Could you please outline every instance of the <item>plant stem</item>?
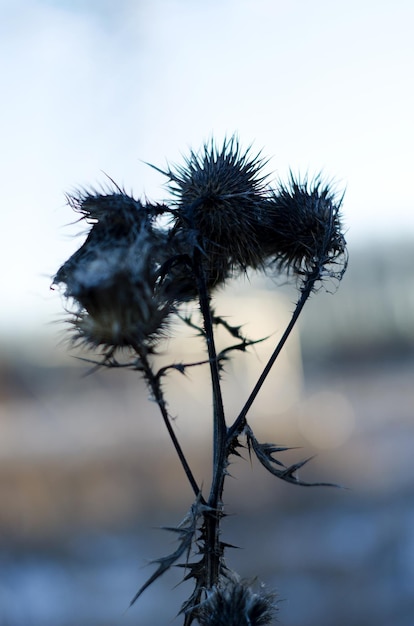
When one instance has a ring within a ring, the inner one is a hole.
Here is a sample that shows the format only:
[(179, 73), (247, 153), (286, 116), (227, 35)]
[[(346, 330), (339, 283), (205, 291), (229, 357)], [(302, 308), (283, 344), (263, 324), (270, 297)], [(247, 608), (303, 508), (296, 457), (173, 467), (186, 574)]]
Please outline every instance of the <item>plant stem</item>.
[(208, 503), (210, 509), (205, 515), (205, 549), (207, 568), (206, 574), (207, 588), (211, 588), (218, 583), (222, 558), (222, 547), (219, 539), (220, 531), (220, 521), (222, 517), (222, 496), (227, 463), (227, 430), (220, 381), (219, 366), (215, 344), (210, 299), (207, 287), (202, 261), (201, 252), (196, 248), (194, 252), (194, 267), (197, 280), (200, 308), (203, 319), (205, 335), (208, 353), (213, 397), (213, 474)]
[(196, 497), (201, 498), (200, 502), (205, 502), (203, 497), (201, 495), (201, 490), (196, 481), (187, 461), (180, 444), (172, 427), (166, 404), (159, 379), (154, 373), (146, 355), (141, 352), (137, 346), (136, 350), (139, 356), (142, 367), (147, 381), (156, 402), (159, 408), (171, 439), (180, 461), (194, 493)]
[(314, 273), (309, 276), (302, 288), (300, 297), (297, 303), (289, 323), (276, 347), (268, 361), (251, 393), (235, 421), (228, 430), (227, 438), (228, 444), (243, 430), (246, 416), (257, 396), (261, 388), (294, 327), (314, 287), (315, 283), (320, 278), (320, 269), (318, 268)]

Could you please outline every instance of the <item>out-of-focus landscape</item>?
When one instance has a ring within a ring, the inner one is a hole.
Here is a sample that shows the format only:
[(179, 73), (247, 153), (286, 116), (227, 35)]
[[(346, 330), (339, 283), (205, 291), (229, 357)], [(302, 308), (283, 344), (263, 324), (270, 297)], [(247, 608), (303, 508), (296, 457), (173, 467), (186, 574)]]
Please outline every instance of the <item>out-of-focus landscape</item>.
[[(249, 420), (259, 439), (299, 448), (284, 453), (280, 460), (290, 462), (316, 455), (300, 472), (301, 479), (337, 482), (345, 488), (300, 488), (278, 482), (245, 452), (232, 466), (225, 492), (225, 540), (241, 548), (228, 551), (228, 563), (244, 577), (256, 577), (277, 592), (280, 602), (279, 621), (285, 626), (413, 626), (414, 614), (414, 253), (412, 241), (352, 249), (349, 269), (336, 293), (316, 293), (305, 308), (300, 323), (250, 413)], [(137, 373), (125, 370), (91, 370), (91, 365), (75, 358), (92, 356), (66, 343), (64, 327), (22, 345), (17, 338), (4, 337), (0, 368), (0, 625), (5, 626), (93, 626), (181, 624), (183, 618), (174, 619), (189, 591), (180, 568), (173, 569), (149, 588), (132, 608), (127, 606), (138, 588), (153, 571), (150, 561), (174, 550), (174, 537), (160, 527), (177, 525), (192, 504), (192, 494), (157, 411)], [(296, 291), (269, 278), (240, 282), (217, 296), (216, 310), (232, 323), (245, 323), (244, 330), (251, 338), (271, 337), (228, 363), (222, 378), (228, 417), (235, 417), (293, 310)], [(202, 366), (185, 376), (172, 372), (166, 385), (174, 426), (199, 482), (208, 487), (211, 452), (211, 404), (206, 371)], [(168, 341), (161, 361), (193, 360), (203, 349), (187, 330), (187, 337)]]

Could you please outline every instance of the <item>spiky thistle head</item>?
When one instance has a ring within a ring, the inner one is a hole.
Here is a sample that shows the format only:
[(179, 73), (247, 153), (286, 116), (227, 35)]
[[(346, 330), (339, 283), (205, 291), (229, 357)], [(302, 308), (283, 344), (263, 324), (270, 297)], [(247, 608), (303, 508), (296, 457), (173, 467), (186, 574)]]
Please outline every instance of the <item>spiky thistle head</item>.
[[(96, 251), (112, 250), (116, 246), (122, 246), (127, 247), (134, 242), (141, 229), (151, 228), (152, 213), (139, 201), (128, 195), (119, 188), (102, 193), (94, 190), (81, 190), (75, 193), (66, 195), (68, 204), (75, 212), (81, 215), (81, 219), (90, 225), (87, 238), (82, 247), (67, 261), (60, 268), (54, 278), (54, 283), (66, 283), (71, 277), (72, 266), (78, 266), (88, 257), (94, 257)], [(70, 283), (68, 286), (70, 292)]]
[(105, 223), (120, 227), (121, 232), (125, 233), (127, 228), (136, 226), (151, 217), (150, 213), (140, 201), (127, 194), (122, 188), (115, 186), (101, 191), (84, 189), (71, 194), (67, 194), (67, 201), (70, 207), (84, 219), (91, 223), (97, 222), (103, 224)]
[(183, 166), (176, 166), (163, 173), (167, 175), (170, 181), (170, 187), (177, 205), (175, 227), (188, 235), (188, 248), (194, 247), (194, 237), (202, 250), (207, 275), (211, 282), (224, 280), (232, 270), (244, 270), (249, 267), (257, 268), (262, 264), (263, 254), (256, 236), (257, 225), (262, 219), (264, 199), (269, 196), (270, 191), (266, 184), (266, 177), (261, 173), (265, 162), (259, 155), (252, 156), (250, 150), (242, 151), (237, 138), (233, 137), (218, 147), (212, 139), (199, 153), (192, 151)]
[(135, 350), (147, 351), (163, 332), (169, 315), (173, 309), (172, 299), (167, 295), (160, 274), (160, 263), (158, 259), (162, 257), (164, 235), (153, 228), (148, 210), (138, 201), (124, 194), (87, 194), (71, 197), (69, 203), (89, 221), (92, 225), (85, 242), (61, 267), (56, 274), (53, 283), (65, 285), (65, 296), (75, 302), (76, 306), (72, 320), (76, 333), (76, 337), (93, 346), (102, 346), (106, 348), (131, 347)]
[(346, 242), (344, 237), (340, 210), (344, 194), (338, 196), (330, 183), (325, 183), (320, 175), (310, 181), (306, 177), (302, 180), (291, 173), (288, 184), (280, 183), (269, 202), (265, 227), (261, 232), (261, 239), (269, 257), (279, 268), (292, 272), (305, 279), (316, 274), (319, 280), (326, 275), (341, 279), (347, 264)]
[(277, 611), (275, 603), (275, 594), (267, 592), (262, 586), (256, 593), (248, 582), (236, 580), (226, 580), (223, 584), (214, 587), (208, 594), (206, 599), (200, 606), (197, 612), (197, 616), (200, 626), (267, 626), (271, 624)]

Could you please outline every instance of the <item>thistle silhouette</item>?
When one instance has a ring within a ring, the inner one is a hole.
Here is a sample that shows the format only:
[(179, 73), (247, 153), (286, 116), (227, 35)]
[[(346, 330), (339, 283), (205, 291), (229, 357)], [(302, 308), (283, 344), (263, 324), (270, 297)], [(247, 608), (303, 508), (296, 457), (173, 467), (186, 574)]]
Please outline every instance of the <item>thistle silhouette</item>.
[[(300, 479), (296, 473), (308, 460), (287, 466), (279, 459), (285, 448), (272, 443), (259, 443), (247, 419), (248, 412), (289, 336), (306, 302), (327, 277), (340, 281), (347, 267), (347, 254), (340, 213), (342, 198), (319, 176), (311, 181), (290, 176), (288, 182), (272, 187), (263, 172), (266, 161), (249, 150), (242, 151), (234, 136), (218, 147), (212, 139), (197, 153), (192, 151), (182, 165), (157, 170), (166, 177), (172, 198), (168, 204), (143, 204), (114, 184), (104, 192), (84, 191), (68, 197), (68, 202), (90, 227), (84, 245), (57, 271), (53, 283), (64, 286), (64, 294), (72, 303), (71, 321), (75, 339), (98, 351), (97, 365), (109, 367), (119, 367), (119, 355), (128, 356), (126, 365), (142, 374), (159, 409), (194, 495), (194, 503), (182, 523), (172, 530), (177, 536), (177, 549), (170, 554), (155, 561), (155, 571), (130, 601), (132, 606), (149, 585), (176, 563), (186, 567), (185, 579), (194, 581), (193, 592), (181, 608), (184, 626), (190, 626), (196, 619), (201, 626), (263, 626), (271, 624), (277, 609), (274, 595), (260, 586), (256, 592), (253, 584), (242, 580), (226, 566), (225, 553), (228, 545), (221, 541), (221, 522), (224, 517), (223, 493), (230, 460), (245, 446), (273, 476), (292, 484), (305, 486), (332, 485), (326, 482), (310, 483)], [(256, 271), (292, 275), (296, 277), (298, 300), (291, 319), (236, 419), (227, 422), (222, 395), (221, 371), (224, 360), (256, 343), (212, 311), (212, 296), (217, 287), (225, 288), (229, 279), (235, 275)], [(187, 368), (208, 363), (213, 400), (213, 441), (212, 478), (209, 490), (200, 489), (172, 425), (162, 384), (164, 378), (171, 369), (185, 374)], [(196, 329), (205, 341), (207, 356), (196, 363), (177, 363), (157, 369), (157, 347), (172, 331), (171, 320), (178, 320)], [(229, 345), (219, 353), (216, 348), (215, 333), (217, 326), (226, 328), (229, 338)], [(183, 313), (182, 306), (193, 300), (199, 305), (200, 321)]]

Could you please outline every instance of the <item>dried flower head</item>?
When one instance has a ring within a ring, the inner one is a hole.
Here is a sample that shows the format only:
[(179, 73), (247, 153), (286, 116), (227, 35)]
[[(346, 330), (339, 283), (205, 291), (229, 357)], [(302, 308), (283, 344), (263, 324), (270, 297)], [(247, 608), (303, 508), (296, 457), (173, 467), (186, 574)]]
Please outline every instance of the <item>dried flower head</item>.
[(92, 225), (85, 242), (79, 250), (66, 262), (59, 269), (54, 279), (54, 283), (67, 283), (67, 295), (71, 296), (71, 276), (73, 268), (78, 266), (89, 259), (93, 259), (97, 251), (112, 250), (117, 244), (127, 247), (134, 242), (143, 225), (150, 227), (151, 216), (141, 202), (129, 196), (125, 193), (118, 190), (114, 193), (105, 193), (82, 191), (76, 194), (67, 196), (69, 206), (75, 211), (81, 215), (81, 219)]
[(93, 260), (76, 269), (72, 278), (72, 297), (82, 306), (75, 316), (74, 323), (79, 337), (90, 344), (117, 347), (129, 346), (141, 352), (154, 344), (163, 334), (168, 317), (172, 310), (171, 302), (166, 298), (162, 286), (158, 286), (158, 274), (150, 270), (150, 251), (138, 241), (129, 251), (121, 249), (111, 251), (110, 256), (98, 253)]
[(346, 268), (347, 260), (345, 239), (342, 230), (340, 210), (343, 196), (338, 197), (329, 183), (325, 183), (319, 176), (311, 181), (298, 179), (291, 173), (288, 185), (281, 183), (268, 204), (268, 211), (266, 225), (261, 232), (261, 239), (269, 256), (281, 269), (285, 269), (305, 278), (316, 273), (320, 279), (326, 274), (341, 278)]
[(183, 166), (178, 166), (163, 173), (170, 179), (170, 188), (176, 200), (177, 207), (175, 228), (184, 231), (184, 240), (187, 235), (187, 247), (191, 251), (194, 245), (194, 238), (202, 249), (208, 282), (213, 285), (226, 279), (232, 269), (258, 268), (264, 259), (260, 244), (256, 236), (256, 228), (263, 218), (263, 202), (271, 194), (266, 184), (266, 176), (261, 175), (264, 162), (259, 155), (251, 156), (249, 148), (242, 153), (237, 139), (233, 137), (218, 148), (213, 141), (205, 145), (200, 153), (191, 152)]
[(269, 626), (276, 615), (275, 594), (266, 592), (262, 586), (258, 592), (254, 592), (250, 584), (246, 581), (228, 580), (221, 586), (216, 586), (209, 592), (206, 600), (201, 604), (197, 613), (197, 618), (201, 626)]
[(168, 316), (172, 310), (172, 300), (167, 295), (161, 279), (158, 259), (161, 255), (163, 235), (152, 227), (151, 216), (141, 203), (125, 194), (87, 194), (70, 199), (70, 204), (93, 224), (85, 242), (59, 269), (54, 279), (54, 284), (64, 284), (66, 297), (73, 299), (78, 307), (73, 320), (78, 337), (90, 344), (111, 347), (131, 346), (135, 349), (148, 349), (162, 333)]
[(115, 228), (118, 227), (120, 232), (126, 234), (128, 228), (132, 228), (143, 222), (148, 220), (151, 216), (151, 211), (146, 210), (146, 207), (138, 200), (130, 196), (122, 188), (116, 187), (114, 190), (110, 189), (103, 193), (92, 190), (92, 191), (84, 190), (72, 195), (68, 194), (67, 199), (69, 206), (84, 218), (91, 222), (96, 222), (110, 224)]

